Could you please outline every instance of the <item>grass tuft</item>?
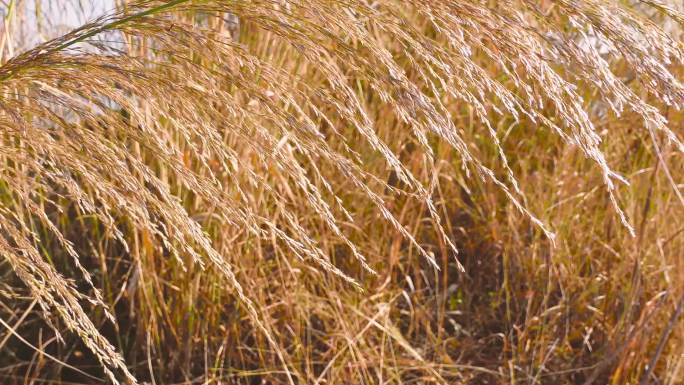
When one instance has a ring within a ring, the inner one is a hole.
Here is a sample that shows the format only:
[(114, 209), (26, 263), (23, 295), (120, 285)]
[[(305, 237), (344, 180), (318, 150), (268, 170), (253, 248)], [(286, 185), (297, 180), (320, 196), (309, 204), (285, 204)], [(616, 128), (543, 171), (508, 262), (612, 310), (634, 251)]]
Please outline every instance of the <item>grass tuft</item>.
[(22, 49), (26, 33), (44, 30), (45, 14), (21, 0), (9, 0), (0, 49), (0, 227), (1, 317), (7, 334), (0, 342), (0, 376), (12, 381), (92, 382), (93, 378), (114, 383), (233, 383), (577, 383), (676, 383), (682, 378), (681, 265), (681, 174), (684, 47), (682, 37), (684, 10), (667, 1), (614, 2), (597, 0), (511, 1), (420, 0), (342, 1), (182, 0), (127, 2), (69, 32)]

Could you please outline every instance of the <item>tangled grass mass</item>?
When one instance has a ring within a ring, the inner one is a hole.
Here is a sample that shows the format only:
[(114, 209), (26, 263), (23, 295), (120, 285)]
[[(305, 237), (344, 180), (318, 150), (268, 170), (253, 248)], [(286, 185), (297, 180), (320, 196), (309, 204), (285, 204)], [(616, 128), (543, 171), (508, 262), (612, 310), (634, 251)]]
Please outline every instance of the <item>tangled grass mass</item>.
[(179, 384), (684, 384), (684, 196), (684, 113), (684, 4), (678, 0), (173, 0), (169, 1), (3, 0), (0, 50), (0, 382), (10, 384)]

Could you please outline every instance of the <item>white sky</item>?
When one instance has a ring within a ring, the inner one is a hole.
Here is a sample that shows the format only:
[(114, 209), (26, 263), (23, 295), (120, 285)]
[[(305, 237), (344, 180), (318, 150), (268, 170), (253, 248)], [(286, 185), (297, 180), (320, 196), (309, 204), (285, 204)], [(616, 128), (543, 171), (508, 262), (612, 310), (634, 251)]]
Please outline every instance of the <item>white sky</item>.
[(5, 47), (3, 58), (7, 56), (10, 50), (16, 53), (30, 48), (41, 42), (58, 36), (89, 21), (113, 10), (115, 6), (114, 0), (0, 0), (0, 12), (1, 22), (0, 36), (5, 36), (7, 29), (6, 22), (10, 4), (14, 2), (15, 9), (12, 16), (12, 21), (9, 25), (11, 40), (11, 46)]

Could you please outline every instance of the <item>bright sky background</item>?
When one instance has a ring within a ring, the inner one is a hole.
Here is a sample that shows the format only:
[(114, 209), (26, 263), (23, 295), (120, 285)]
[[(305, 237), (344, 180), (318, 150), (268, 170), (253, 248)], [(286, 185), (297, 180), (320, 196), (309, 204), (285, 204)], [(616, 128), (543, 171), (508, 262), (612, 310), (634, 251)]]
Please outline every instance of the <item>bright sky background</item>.
[(6, 18), (12, 2), (14, 3), (13, 19), (9, 25), (12, 47), (5, 47), (5, 57), (10, 49), (16, 53), (27, 49), (41, 42), (58, 36), (67, 32), (72, 29), (113, 10), (115, 6), (114, 0), (0, 0), (0, 14), (2, 26), (0, 30), (0, 36), (4, 36), (7, 31)]

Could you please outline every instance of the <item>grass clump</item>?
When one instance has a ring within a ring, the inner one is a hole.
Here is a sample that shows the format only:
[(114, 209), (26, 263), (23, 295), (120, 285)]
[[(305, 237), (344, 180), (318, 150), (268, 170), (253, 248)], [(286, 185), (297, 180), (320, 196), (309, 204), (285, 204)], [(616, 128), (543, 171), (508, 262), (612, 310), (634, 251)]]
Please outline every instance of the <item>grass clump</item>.
[(654, 377), (673, 385), (681, 378), (680, 265), (680, 178), (682, 146), (678, 132), (683, 104), (681, 10), (660, 0), (632, 4), (603, 1), (300, 1), (146, 1), (126, 4), (63, 35), (13, 53), (22, 27), (42, 29), (43, 17), (21, 17), (26, 4), (12, 0), (7, 8), (0, 75), (1, 164), (0, 249), (3, 259), (3, 324), (7, 330), (0, 374), (11, 381), (32, 380), (137, 382), (410, 383), (646, 383)]

